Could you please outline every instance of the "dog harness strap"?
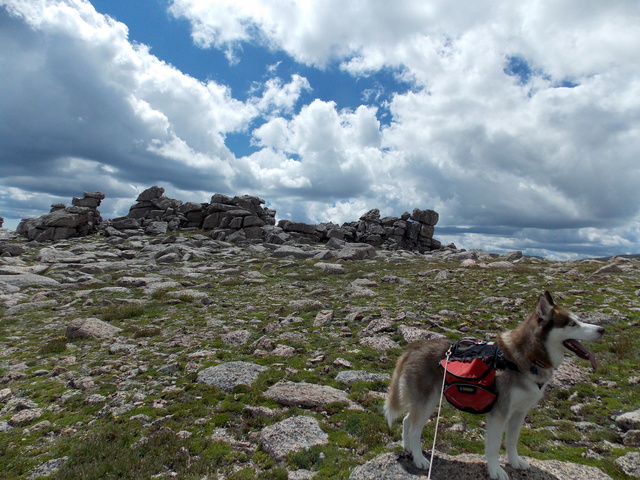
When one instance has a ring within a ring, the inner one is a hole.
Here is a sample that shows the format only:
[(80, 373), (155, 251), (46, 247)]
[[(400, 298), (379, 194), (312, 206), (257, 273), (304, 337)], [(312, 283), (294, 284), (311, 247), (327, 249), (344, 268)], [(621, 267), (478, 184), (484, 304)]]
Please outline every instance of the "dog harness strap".
[(516, 372), (520, 371), (516, 363), (511, 361), (505, 356), (504, 352), (500, 346), (497, 346), (496, 360), (495, 364), (495, 368), (501, 370), (508, 369)]

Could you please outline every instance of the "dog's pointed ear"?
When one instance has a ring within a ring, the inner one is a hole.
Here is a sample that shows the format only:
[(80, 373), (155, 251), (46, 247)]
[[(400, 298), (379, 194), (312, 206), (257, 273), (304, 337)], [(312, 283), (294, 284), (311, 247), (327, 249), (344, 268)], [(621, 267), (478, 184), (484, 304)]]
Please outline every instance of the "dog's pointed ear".
[(549, 291), (545, 291), (544, 294), (544, 295), (547, 300), (552, 306), (556, 304), (555, 303)]
[(539, 323), (543, 323), (551, 318), (551, 314), (554, 306), (554, 303), (552, 298), (548, 291), (545, 291), (544, 295), (540, 295), (536, 308), (536, 312), (538, 317)]

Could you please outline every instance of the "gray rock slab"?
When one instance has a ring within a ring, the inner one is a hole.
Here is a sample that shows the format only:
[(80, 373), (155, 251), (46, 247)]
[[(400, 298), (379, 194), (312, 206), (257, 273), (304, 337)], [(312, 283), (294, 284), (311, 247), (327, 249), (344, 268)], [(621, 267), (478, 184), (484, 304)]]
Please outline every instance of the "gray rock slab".
[(400, 325), (398, 329), (400, 333), (406, 342), (411, 343), (418, 341), (430, 340), (436, 338), (444, 338), (444, 335), (437, 333), (432, 332), (425, 329), (404, 325)]
[(304, 250), (300, 248), (292, 246), (282, 246), (277, 249), (273, 252), (271, 256), (278, 258), (283, 258), (291, 256), (297, 259), (305, 259), (313, 257), (320, 251), (316, 250)]
[(387, 335), (382, 335), (380, 336), (373, 336), (365, 337), (361, 339), (360, 344), (379, 351), (385, 351), (394, 348), (398, 348), (401, 346)]
[(345, 272), (344, 266), (341, 264), (333, 263), (317, 262), (314, 266), (319, 269), (326, 273), (331, 274), (344, 274)]
[(283, 381), (272, 386), (264, 393), (265, 397), (272, 399), (284, 406), (299, 406), (313, 408), (317, 408), (331, 403), (340, 402), (345, 402), (349, 404), (349, 408), (361, 410), (360, 406), (348, 399), (346, 392), (329, 386), (312, 384), (304, 382), (297, 382)]
[(200, 383), (217, 387), (226, 392), (230, 392), (238, 385), (252, 385), (257, 379), (260, 373), (268, 368), (251, 362), (237, 361), (235, 362), (230, 362), (207, 368), (199, 372), (197, 376), (197, 382)]
[(241, 330), (235, 330), (221, 336), (221, 341), (227, 345), (234, 346), (239, 346), (243, 345), (247, 343), (251, 337), (251, 332), (242, 328)]
[(71, 339), (76, 338), (94, 338), (99, 339), (111, 337), (116, 335), (123, 330), (122, 329), (96, 318), (78, 318), (69, 323), (66, 330), (66, 336)]
[(27, 273), (12, 275), (0, 275), (0, 282), (1, 282), (18, 287), (35, 286), (40, 286), (51, 287), (61, 285), (58, 281), (45, 276)]
[(360, 381), (372, 382), (377, 381), (387, 381), (391, 378), (389, 374), (377, 373), (373, 373), (361, 370), (352, 370), (348, 371), (342, 371), (336, 376), (336, 380), (343, 383), (347, 384), (351, 384)]
[(361, 260), (375, 257), (376, 253), (375, 248), (369, 245), (363, 244), (357, 244), (360, 245), (366, 245), (364, 246), (355, 246), (355, 244), (347, 244), (343, 249), (336, 251), (336, 258), (340, 260)]
[[(412, 461), (411, 456), (403, 452), (394, 452), (381, 455), (353, 470), (349, 480), (422, 480), (426, 478), (427, 471), (416, 468)], [(434, 460), (431, 480), (489, 480), (486, 464), (484, 457), (480, 455), (466, 454), (455, 456), (444, 455), (438, 452)], [(554, 461), (543, 461), (527, 458), (531, 467), (526, 473), (526, 480), (611, 480), (611, 477), (594, 467), (566, 462)], [(505, 470), (514, 478), (520, 478), (510, 466), (506, 466)], [(502, 458), (503, 465), (507, 458)]]
[(16, 293), (20, 291), (20, 288), (12, 285), (10, 285), (4, 282), (0, 282), (0, 295), (7, 295)]
[(313, 418), (302, 415), (288, 418), (276, 424), (264, 428), (260, 435), (262, 447), (265, 451), (277, 460), (281, 460), (285, 458), (287, 454), (302, 450), (306, 450), (315, 445), (320, 445), (328, 443), (328, 436), (320, 427), (317, 421)]
[(57, 305), (57, 300), (48, 300), (46, 301), (39, 301), (19, 304), (9, 308), (3, 313), (8, 316), (18, 314), (24, 312)]

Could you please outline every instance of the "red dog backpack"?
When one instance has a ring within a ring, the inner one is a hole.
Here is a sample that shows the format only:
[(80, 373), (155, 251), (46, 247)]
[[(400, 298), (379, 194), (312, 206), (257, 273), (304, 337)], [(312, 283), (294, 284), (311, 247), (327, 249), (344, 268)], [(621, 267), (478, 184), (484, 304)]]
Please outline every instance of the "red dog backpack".
[(505, 361), (500, 348), (496, 343), (475, 339), (465, 338), (453, 344), (447, 353), (447, 357), (440, 362), (445, 378), (444, 395), (448, 402), (457, 408), (468, 413), (480, 414), (489, 412), (497, 401), (498, 395), (495, 383), (495, 368), (505, 368)]

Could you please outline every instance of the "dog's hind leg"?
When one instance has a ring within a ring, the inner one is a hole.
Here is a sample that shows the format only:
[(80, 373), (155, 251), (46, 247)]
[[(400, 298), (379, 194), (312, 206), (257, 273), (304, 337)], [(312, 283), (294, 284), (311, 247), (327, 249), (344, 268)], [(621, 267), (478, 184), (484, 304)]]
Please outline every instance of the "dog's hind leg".
[(424, 456), (422, 452), (421, 436), (423, 428), (425, 424), (435, 409), (438, 400), (436, 395), (432, 395), (420, 405), (412, 405), (403, 421), (403, 445), (404, 449), (412, 454), (413, 460), (416, 467), (423, 469), (428, 469), (429, 465), (429, 461)]
[(528, 462), (518, 455), (517, 448), (517, 444), (522, 424), (523, 424), (526, 412), (521, 412), (515, 411), (508, 420), (507, 425), (506, 437), (505, 444), (510, 465), (517, 469), (528, 469), (529, 466)]

